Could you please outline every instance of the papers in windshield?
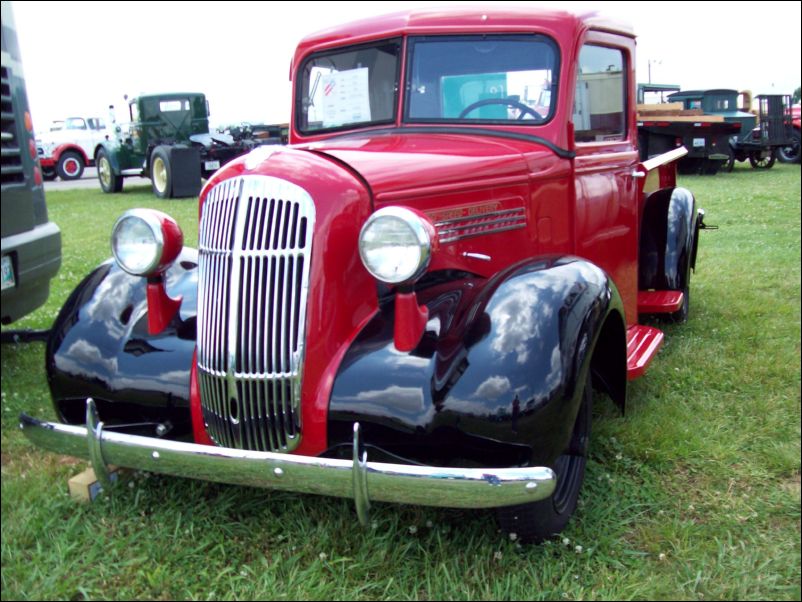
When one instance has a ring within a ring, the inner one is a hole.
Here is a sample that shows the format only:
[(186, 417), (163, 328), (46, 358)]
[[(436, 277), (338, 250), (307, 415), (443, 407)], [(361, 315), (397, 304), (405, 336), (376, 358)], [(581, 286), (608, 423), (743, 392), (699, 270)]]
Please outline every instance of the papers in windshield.
[(321, 81), (322, 91), (323, 128), (335, 127), (350, 123), (366, 122), (371, 120), (369, 92), (369, 68), (358, 68), (324, 75)]

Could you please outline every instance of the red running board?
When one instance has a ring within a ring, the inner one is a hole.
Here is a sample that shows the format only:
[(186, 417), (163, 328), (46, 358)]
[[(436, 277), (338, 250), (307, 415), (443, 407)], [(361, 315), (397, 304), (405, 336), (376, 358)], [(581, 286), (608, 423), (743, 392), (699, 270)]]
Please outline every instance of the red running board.
[(661, 290), (657, 291), (639, 291), (637, 299), (638, 305), (638, 312), (641, 314), (669, 314), (679, 311), (684, 301), (684, 296), (682, 291), (674, 291)]
[(627, 331), (627, 379), (632, 380), (641, 377), (663, 343), (664, 333), (659, 329), (647, 326), (639, 325), (630, 327)]

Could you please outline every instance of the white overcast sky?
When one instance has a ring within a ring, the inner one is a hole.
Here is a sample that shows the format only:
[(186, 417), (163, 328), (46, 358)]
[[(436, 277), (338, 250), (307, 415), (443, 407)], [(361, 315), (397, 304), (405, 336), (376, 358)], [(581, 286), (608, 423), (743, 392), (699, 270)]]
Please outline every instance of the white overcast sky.
[[(431, 6), (498, 5), (493, 2), (448, 1), (318, 2), (78, 2), (17, 1), (13, 3), (31, 110), (37, 130), (45, 129), (51, 120), (73, 115), (107, 115), (109, 103), (122, 108), (124, 94), (181, 91), (203, 91), (211, 102), (213, 125), (242, 122), (288, 122), (290, 107), (289, 64), (297, 42), (308, 33), (356, 19), (407, 9)], [(508, 2), (504, 5), (529, 5), (576, 11), (596, 10), (631, 22), (638, 36), (637, 64), (638, 80), (646, 82), (650, 61), (652, 82), (678, 84), (687, 89), (726, 87), (762, 93), (792, 93), (800, 84), (802, 46), (800, 2), (569, 2)]]

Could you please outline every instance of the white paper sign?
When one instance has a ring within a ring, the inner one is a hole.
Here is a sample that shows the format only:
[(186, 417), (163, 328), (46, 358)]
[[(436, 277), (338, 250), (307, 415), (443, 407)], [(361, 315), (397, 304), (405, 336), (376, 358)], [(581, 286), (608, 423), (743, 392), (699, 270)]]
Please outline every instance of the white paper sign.
[(358, 68), (352, 70), (337, 72), (323, 76), (320, 84), (322, 88), (322, 101), (323, 127), (327, 128), (340, 126), (345, 124), (370, 121), (369, 78), (369, 68)]

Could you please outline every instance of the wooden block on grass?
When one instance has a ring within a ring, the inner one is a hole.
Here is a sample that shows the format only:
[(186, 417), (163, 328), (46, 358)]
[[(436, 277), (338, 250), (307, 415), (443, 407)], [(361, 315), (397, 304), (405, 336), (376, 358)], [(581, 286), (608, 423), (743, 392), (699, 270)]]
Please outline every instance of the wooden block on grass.
[[(70, 495), (72, 498), (81, 502), (90, 502), (94, 501), (103, 488), (91, 467), (69, 479), (68, 483)], [(116, 482), (120, 476), (120, 470), (116, 467), (109, 467), (109, 471), (112, 482)]]

